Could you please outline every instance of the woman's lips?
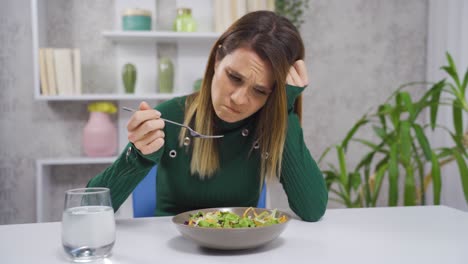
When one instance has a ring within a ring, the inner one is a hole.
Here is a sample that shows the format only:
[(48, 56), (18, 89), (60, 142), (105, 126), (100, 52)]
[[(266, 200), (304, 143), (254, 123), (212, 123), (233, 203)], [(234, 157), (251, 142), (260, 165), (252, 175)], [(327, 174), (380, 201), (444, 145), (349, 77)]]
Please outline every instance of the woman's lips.
[(225, 109), (226, 108), (231, 112), (236, 113), (234, 114), (239, 114), (242, 113), (238, 110), (231, 107), (225, 105)]

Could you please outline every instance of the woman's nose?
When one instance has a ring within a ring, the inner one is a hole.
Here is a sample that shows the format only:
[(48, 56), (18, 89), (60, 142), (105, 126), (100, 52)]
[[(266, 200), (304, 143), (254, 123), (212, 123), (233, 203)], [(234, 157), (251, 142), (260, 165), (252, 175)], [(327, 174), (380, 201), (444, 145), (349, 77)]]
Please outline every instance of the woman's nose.
[(234, 90), (231, 94), (231, 101), (237, 105), (243, 105), (247, 103), (248, 101), (248, 88), (247, 86), (243, 86)]

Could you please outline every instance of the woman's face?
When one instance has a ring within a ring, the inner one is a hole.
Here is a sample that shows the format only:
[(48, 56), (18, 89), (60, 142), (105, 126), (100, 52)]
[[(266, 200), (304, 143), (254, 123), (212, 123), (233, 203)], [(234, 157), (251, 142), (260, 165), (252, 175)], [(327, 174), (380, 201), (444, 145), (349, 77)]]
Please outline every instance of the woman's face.
[(216, 62), (215, 67), (215, 72), (213, 77), (211, 89), (212, 103), (217, 116), (224, 121), (231, 123), (245, 119), (258, 111), (266, 102), (269, 96), (272, 91), (273, 83), (272, 71), (270, 65), (261, 60), (259, 56), (254, 51), (244, 48), (239, 48), (227, 55), (220, 61)]

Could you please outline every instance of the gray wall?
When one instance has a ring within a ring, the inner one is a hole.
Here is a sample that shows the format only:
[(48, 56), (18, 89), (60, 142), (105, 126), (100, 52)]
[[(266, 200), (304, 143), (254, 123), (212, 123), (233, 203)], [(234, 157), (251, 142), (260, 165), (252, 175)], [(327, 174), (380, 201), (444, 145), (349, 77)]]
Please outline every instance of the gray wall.
[[(304, 93), (304, 136), (313, 156), (317, 158), (327, 146), (343, 138), (346, 131), (368, 108), (385, 99), (395, 87), (406, 82), (424, 80), (427, 26), (427, 0), (404, 1), (366, 0), (341, 1), (335, 0), (310, 0), (310, 8), (306, 13), (306, 22), (302, 29), (307, 55), (311, 83)], [(34, 222), (35, 210), (35, 159), (64, 156), (76, 156), (81, 154), (80, 141), (82, 128), (88, 117), (84, 103), (48, 103), (33, 100), (32, 54), (30, 4), (29, 0), (4, 1), (0, 10), (0, 224)], [(58, 173), (67, 175), (71, 182), (59, 179), (53, 181), (58, 191), (83, 182), (101, 168), (74, 166), (69, 168), (57, 168)], [(89, 63), (95, 63), (95, 71), (83, 80), (91, 87), (103, 80), (96, 77), (111, 74), (104, 65), (99, 65), (99, 60), (93, 61), (89, 57)], [(112, 8), (106, 8), (104, 14), (87, 16), (94, 27), (107, 28)], [(108, 63), (112, 63), (112, 54), (100, 40), (91, 35), (96, 53)], [(112, 1), (87, 1), (80, 5), (73, 4), (75, 12), (87, 7), (91, 10), (109, 5)], [(75, 27), (75, 43), (79, 43), (83, 28), (73, 24), (69, 26)], [(60, 191), (51, 194), (58, 200), (64, 199)], [(105, 84), (102, 89), (107, 90), (113, 84)]]

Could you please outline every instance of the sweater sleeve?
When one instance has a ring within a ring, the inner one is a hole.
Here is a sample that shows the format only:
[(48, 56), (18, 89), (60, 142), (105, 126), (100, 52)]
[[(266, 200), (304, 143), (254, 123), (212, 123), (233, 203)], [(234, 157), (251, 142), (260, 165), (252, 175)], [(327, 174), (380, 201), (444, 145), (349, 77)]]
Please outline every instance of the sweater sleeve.
[(301, 94), (305, 87), (299, 87), (291, 85), (286, 85), (287, 102), (288, 112), (291, 112), (293, 109), (296, 98)]
[(139, 183), (148, 174), (152, 167), (158, 163), (163, 152), (163, 148), (152, 154), (144, 155), (130, 142), (115, 162), (104, 170), (104, 171), (97, 175), (88, 182), (87, 187), (106, 187), (110, 189), (112, 204), (114, 211), (117, 211), (123, 203), (133, 191)]
[[(115, 212), (117, 211), (123, 203), (138, 185), (155, 165), (159, 163), (164, 152), (164, 146), (156, 152), (146, 155), (142, 154), (130, 141), (116, 161), (102, 172), (90, 180), (87, 185), (89, 187), (105, 187), (110, 188), (112, 204)], [(165, 116), (170, 115), (175, 112), (182, 112), (180, 105), (184, 103), (184, 98), (177, 98), (160, 104), (155, 108)], [(164, 128), (164, 132), (166, 133), (166, 128)]]
[[(130, 141), (116, 161), (102, 172), (90, 180), (87, 185), (89, 187), (106, 187), (110, 189), (112, 204), (115, 212), (117, 211), (123, 203), (154, 166), (159, 163), (164, 152), (165, 146), (153, 153), (145, 155), (140, 152)], [(161, 112), (163, 116), (170, 118), (183, 118), (185, 97), (179, 97), (163, 102), (154, 108)], [(167, 136), (166, 126), (163, 130)]]
[[(328, 200), (328, 192), (321, 172), (306, 146), (304, 141), (302, 129), (300, 125), (298, 116), (290, 108), (288, 112), (288, 125), (282, 164), (282, 170), (280, 180), (287, 195), (290, 208), (304, 221), (318, 221), (324, 215)], [(298, 96), (298, 89), (304, 90), (293, 86), (294, 91), (288, 91), (288, 97), (290, 94)], [(288, 89), (292, 87), (288, 86)]]

